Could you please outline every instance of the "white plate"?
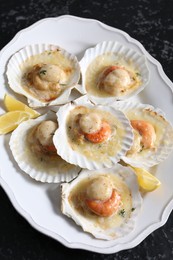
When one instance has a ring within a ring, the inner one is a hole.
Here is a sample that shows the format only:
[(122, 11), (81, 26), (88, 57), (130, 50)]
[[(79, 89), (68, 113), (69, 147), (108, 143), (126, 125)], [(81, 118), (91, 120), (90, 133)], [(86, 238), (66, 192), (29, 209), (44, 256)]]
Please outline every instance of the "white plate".
[[(112, 241), (104, 241), (95, 239), (88, 234), (86, 234), (71, 220), (61, 214), (60, 207), (60, 190), (58, 185), (54, 184), (52, 185), (39, 183), (22, 173), (12, 157), (9, 147), (9, 139), (10, 135), (0, 136), (1, 155), (0, 153), (1, 162), (0, 183), (8, 195), (14, 206), (21, 215), (26, 218), (33, 227), (43, 233), (57, 240), (67, 247), (84, 249), (96, 252), (105, 253), (114, 253), (124, 249), (132, 248), (141, 242), (148, 235), (165, 223), (173, 207), (173, 191), (172, 187), (173, 179), (172, 169), (173, 165), (173, 154), (164, 162), (152, 169), (152, 173), (155, 173), (162, 183), (161, 187), (155, 191), (145, 195), (144, 200), (143, 209), (138, 222), (137, 227), (134, 231), (124, 238)], [(7, 86), (5, 71), (7, 62), (12, 54), (28, 44), (37, 43), (49, 43), (56, 44), (77, 55), (78, 59), (81, 59), (86, 49), (95, 45), (99, 42), (106, 40), (113, 40), (118, 41), (146, 55), (151, 75), (150, 83), (145, 89), (137, 98), (140, 102), (151, 104), (156, 107), (160, 107), (166, 114), (168, 119), (173, 123), (172, 110), (173, 112), (173, 85), (164, 73), (161, 66), (144, 48), (139, 42), (133, 39), (123, 31), (113, 28), (95, 20), (84, 19), (66, 15), (55, 18), (50, 18), (42, 20), (17, 34), (14, 38), (0, 53), (0, 75), (1, 89), (0, 96), (2, 100), (6, 92), (12, 93)]]

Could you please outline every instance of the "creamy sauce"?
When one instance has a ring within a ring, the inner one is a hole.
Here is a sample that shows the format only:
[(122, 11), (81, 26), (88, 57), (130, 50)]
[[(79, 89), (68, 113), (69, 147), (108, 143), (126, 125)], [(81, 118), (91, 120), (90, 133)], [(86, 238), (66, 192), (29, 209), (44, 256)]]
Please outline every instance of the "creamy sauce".
[[(123, 180), (119, 177), (112, 174), (109, 174), (110, 179), (112, 182), (114, 187), (117, 191), (121, 197), (121, 203), (117, 212), (113, 215), (109, 217), (102, 217), (98, 216), (90, 211), (86, 206), (84, 202), (86, 190), (91, 181), (95, 178), (95, 176), (87, 178), (87, 179), (81, 181), (72, 189), (68, 198), (70, 205), (75, 209), (77, 213), (75, 214), (79, 214), (87, 219), (87, 220), (92, 221), (95, 226), (104, 229), (109, 229), (113, 227), (118, 227), (129, 219), (132, 211), (132, 202), (131, 193), (129, 189)], [(107, 176), (109, 175), (103, 174), (103, 176)]]
[[(62, 54), (59, 49), (52, 51), (46, 51), (40, 54), (32, 56), (26, 60), (21, 66), (21, 70), (23, 71), (23, 75), (21, 81), (21, 86), (30, 94), (38, 99), (43, 102), (47, 102), (53, 100), (62, 94), (65, 89), (69, 87), (69, 83), (74, 72), (74, 67), (73, 62)], [(58, 70), (59, 80), (55, 74)], [(38, 66), (39, 66), (36, 70), (34, 66)], [(53, 68), (50, 69), (51, 64)]]
[[(82, 106), (78, 106), (71, 111), (67, 119), (67, 125), (66, 123), (69, 144), (71, 145), (72, 149), (82, 154), (88, 158), (95, 161), (105, 161), (110, 162), (110, 157), (114, 157), (117, 153), (121, 151), (123, 138), (125, 134), (125, 131), (121, 122), (114, 116), (110, 113), (106, 111), (99, 110), (94, 108), (93, 109)], [(90, 112), (92, 112), (91, 111), (99, 114), (102, 120), (106, 121), (111, 127), (111, 135), (109, 139), (102, 143), (96, 144), (97, 143), (92, 143), (86, 140), (84, 136), (80, 134), (78, 121), (77, 120), (79, 114), (86, 114)]]
[(102, 89), (97, 88), (98, 82), (98, 80), (101, 74), (106, 67), (115, 65), (123, 67), (129, 71), (132, 79), (132, 84), (127, 88), (125, 87), (117, 93), (117, 96), (121, 96), (126, 95), (130, 93), (136, 89), (140, 84), (141, 86), (141, 78), (138, 70), (135, 69), (131, 61), (130, 60), (126, 61), (124, 58), (120, 57), (113, 53), (108, 53), (101, 55), (94, 59), (90, 65), (88, 67), (86, 73), (86, 79), (85, 86), (88, 93), (94, 96), (105, 97), (115, 96), (108, 93)]

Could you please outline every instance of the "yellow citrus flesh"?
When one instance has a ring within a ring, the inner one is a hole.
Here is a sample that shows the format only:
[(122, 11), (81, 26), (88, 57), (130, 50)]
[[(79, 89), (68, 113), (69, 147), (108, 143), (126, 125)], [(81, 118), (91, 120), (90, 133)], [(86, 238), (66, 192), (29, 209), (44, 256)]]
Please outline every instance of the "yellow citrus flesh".
[(6, 113), (1, 116), (0, 117), (0, 135), (8, 133), (15, 129), (20, 123), (31, 118), (31, 115), (28, 113), (24, 111), (11, 111)]
[(146, 170), (141, 168), (138, 168), (130, 166), (133, 170), (137, 176), (138, 181), (139, 185), (143, 190), (148, 191), (152, 191), (156, 189), (160, 186), (161, 182), (154, 176)]
[(11, 96), (7, 94), (5, 94), (4, 99), (4, 103), (7, 110), (8, 111), (23, 111), (29, 113), (31, 118), (35, 118), (39, 116), (40, 114), (36, 111), (32, 109), (23, 103), (17, 100)]

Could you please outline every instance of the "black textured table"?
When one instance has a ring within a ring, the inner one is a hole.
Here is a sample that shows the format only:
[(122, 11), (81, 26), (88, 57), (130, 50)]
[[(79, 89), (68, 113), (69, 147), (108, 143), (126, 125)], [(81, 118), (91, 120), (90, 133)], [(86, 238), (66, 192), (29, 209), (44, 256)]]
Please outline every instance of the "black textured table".
[[(108, 0), (102, 3), (98, 1), (84, 1), (69, 0), (63, 1), (41, 0), (36, 1), (32, 0), (25, 1), (19, 0), (0, 0), (0, 49), (4, 47), (13, 37), (18, 31), (32, 24), (42, 18), (59, 16), (65, 14), (69, 14), (82, 17), (97, 19), (109, 25), (123, 30), (141, 42), (149, 53), (155, 57), (161, 63), (166, 74), (173, 81), (173, 12), (173, 2), (168, 0), (130, 0)], [(56, 241), (40, 233), (32, 228), (25, 219), (20, 216), (13, 207), (4, 191), (0, 187), (0, 260), (11, 259), (36, 260), (43, 259), (99, 259), (122, 259), (126, 260), (130, 259), (146, 259), (150, 260), (157, 259), (173, 259), (173, 212), (169, 217), (167, 223), (147, 237), (142, 243), (133, 249), (127, 250), (114, 254), (106, 255), (94, 253), (82, 250), (68, 249)]]

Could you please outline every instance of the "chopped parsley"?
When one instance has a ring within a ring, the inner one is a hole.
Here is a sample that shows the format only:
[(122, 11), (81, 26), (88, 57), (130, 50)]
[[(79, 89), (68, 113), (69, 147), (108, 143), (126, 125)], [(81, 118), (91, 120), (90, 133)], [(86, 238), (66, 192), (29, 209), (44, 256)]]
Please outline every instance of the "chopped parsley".
[(41, 74), (45, 75), (47, 71), (46, 70), (42, 70), (38, 73), (40, 74), (43, 75)]
[(121, 209), (123, 210), (120, 210), (118, 214), (122, 217), (125, 217), (125, 209)]
[(136, 208), (131, 208), (132, 213), (135, 209)]
[(141, 153), (143, 151), (144, 147), (144, 145), (142, 145), (140, 151)]

